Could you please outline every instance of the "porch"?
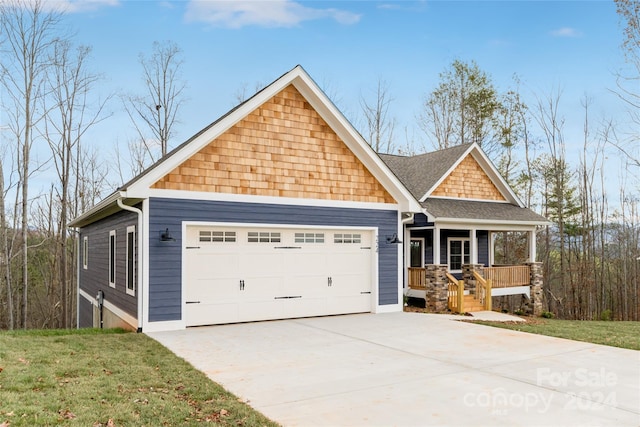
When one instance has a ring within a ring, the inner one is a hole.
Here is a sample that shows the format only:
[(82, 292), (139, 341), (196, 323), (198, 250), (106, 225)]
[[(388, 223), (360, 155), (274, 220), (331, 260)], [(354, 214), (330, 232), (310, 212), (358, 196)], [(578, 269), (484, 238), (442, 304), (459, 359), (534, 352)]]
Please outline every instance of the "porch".
[(425, 305), (435, 311), (443, 311), (447, 309), (459, 313), (487, 310), (492, 310), (492, 297), (523, 294), (531, 301), (531, 312), (537, 315), (541, 308), (541, 290), (542, 284), (541, 263), (528, 262), (522, 265), (501, 266), (485, 267), (479, 264), (467, 264), (463, 266), (462, 278), (458, 278), (448, 271), (448, 265), (428, 265), (424, 267), (409, 267), (407, 276), (408, 280), (407, 296), (425, 299)]

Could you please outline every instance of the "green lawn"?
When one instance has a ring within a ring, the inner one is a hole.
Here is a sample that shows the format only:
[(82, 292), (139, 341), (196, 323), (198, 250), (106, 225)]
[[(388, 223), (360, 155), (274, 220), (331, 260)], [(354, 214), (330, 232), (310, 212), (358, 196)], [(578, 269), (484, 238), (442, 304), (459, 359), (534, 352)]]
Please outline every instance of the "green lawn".
[(626, 321), (584, 321), (549, 319), (532, 319), (524, 323), (512, 323), (477, 321), (473, 322), (497, 327), (569, 339), (636, 350), (640, 350), (640, 322)]
[(271, 421), (210, 380), (206, 376), (147, 336), (140, 334), (93, 330), (67, 331), (47, 331), (0, 332), (0, 426), (47, 426), (51, 425), (100, 426), (162, 426), (191, 425), (276, 426)]

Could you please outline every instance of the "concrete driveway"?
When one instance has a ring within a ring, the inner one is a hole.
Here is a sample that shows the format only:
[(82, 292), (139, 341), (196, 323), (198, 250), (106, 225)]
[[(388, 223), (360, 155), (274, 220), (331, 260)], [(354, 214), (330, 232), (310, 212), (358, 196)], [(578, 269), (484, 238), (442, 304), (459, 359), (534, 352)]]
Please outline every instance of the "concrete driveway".
[(450, 320), (447, 316), (412, 313), (392, 313), (339, 316), (192, 328), (183, 331), (148, 334), (270, 418), (286, 426), (418, 426), (427, 425), (480, 426), (640, 426), (640, 352), (505, 330)]

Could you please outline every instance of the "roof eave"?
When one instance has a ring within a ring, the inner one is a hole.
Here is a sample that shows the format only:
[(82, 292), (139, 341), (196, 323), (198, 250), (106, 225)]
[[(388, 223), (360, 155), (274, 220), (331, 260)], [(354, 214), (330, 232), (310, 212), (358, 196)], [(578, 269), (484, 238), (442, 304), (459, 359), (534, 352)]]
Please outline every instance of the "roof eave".
[(548, 221), (522, 221), (514, 220), (492, 219), (461, 218), (447, 217), (435, 217), (431, 216), (430, 218), (433, 218), (433, 222), (438, 223), (446, 223), (450, 224), (454, 223), (461, 224), (495, 225), (516, 226), (529, 226), (531, 227), (552, 225), (552, 223)]

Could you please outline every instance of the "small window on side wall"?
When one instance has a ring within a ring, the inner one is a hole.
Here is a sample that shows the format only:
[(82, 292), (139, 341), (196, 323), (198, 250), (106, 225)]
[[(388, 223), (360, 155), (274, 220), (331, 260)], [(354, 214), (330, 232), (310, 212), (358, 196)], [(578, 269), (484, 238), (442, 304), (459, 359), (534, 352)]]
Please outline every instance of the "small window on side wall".
[(109, 233), (109, 286), (115, 288), (115, 280), (116, 274), (115, 270), (116, 250), (116, 231), (112, 229)]
[(88, 236), (84, 236), (83, 238), (82, 255), (83, 269), (88, 269), (88, 255), (89, 251), (88, 246)]
[(135, 295), (136, 283), (136, 235), (136, 226), (129, 226), (127, 229), (126, 263), (126, 293), (129, 295)]

